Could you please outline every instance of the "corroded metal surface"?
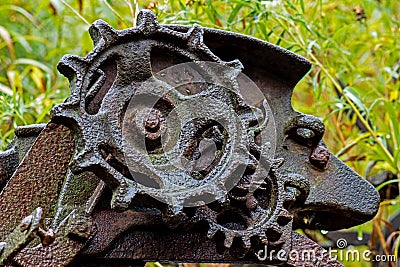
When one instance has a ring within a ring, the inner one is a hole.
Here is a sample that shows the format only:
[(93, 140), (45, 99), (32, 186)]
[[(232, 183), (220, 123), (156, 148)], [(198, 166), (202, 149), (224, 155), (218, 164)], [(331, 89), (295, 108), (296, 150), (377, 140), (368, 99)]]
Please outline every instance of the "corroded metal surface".
[[(295, 260), (290, 260), (288, 263), (289, 265), (299, 267), (312, 267), (316, 266), (333, 267), (343, 267), (343, 265), (329, 255), (328, 251), (324, 249), (318, 244), (311, 240), (295, 232), (293, 234), (293, 242), (292, 251), (296, 251)], [(309, 258), (303, 256), (308, 254), (306, 254), (301, 252), (306, 252), (314, 251), (314, 258), (309, 257)]]
[[(374, 188), (359, 175), (338, 159), (331, 153), (325, 169), (314, 168), (309, 159), (314, 147), (299, 143), (297, 137), (293, 135), (286, 135), (286, 130), (291, 121), (298, 122), (298, 116), (304, 116), (304, 114), (294, 111), (291, 105), (291, 99), (294, 85), (306, 74), (310, 67), (309, 62), (291, 53), (264, 42), (241, 35), (213, 29), (204, 29), (204, 41), (211, 50), (222, 58), (239, 58), (244, 67), (243, 72), (259, 87), (268, 101), (273, 113), (277, 130), (277, 146), (276, 157), (286, 159), (280, 169), (286, 172), (294, 172), (306, 177), (311, 182), (310, 193), (305, 204), (295, 214), (295, 227), (300, 227), (329, 230), (346, 228), (356, 225), (373, 218), (379, 206), (379, 198)], [(313, 124), (321, 124), (319, 119), (308, 115), (309, 118), (314, 118), (304, 127), (313, 131), (317, 128)], [(184, 26), (170, 26), (173, 30), (187, 31), (190, 27)], [(318, 144), (326, 147), (321, 139)], [(305, 124), (302, 121), (299, 127)], [(316, 136), (321, 136), (317, 131)]]
[(7, 185), (0, 193), (0, 220), (2, 223), (0, 230), (0, 239), (4, 240), (7, 236), (19, 223), (23, 218), (27, 216), (34, 210), (40, 206), (43, 210), (43, 217), (49, 217), (54, 216), (55, 205), (59, 195), (68, 167), (67, 167), (74, 149), (74, 142), (70, 130), (65, 126), (49, 123), (39, 136), (25, 158), (23, 159), (14, 175)]
[[(126, 263), (134, 263), (140, 261), (148, 261), (209, 262), (248, 262), (265, 264), (278, 263), (283, 264), (279, 260), (275, 262), (267, 259), (271, 251), (263, 243), (253, 247), (243, 255), (243, 251), (238, 250), (232, 251), (227, 250), (222, 243), (217, 243), (207, 237), (205, 231), (199, 230), (195, 231), (169, 230), (167, 226), (160, 223), (161, 215), (157, 212), (138, 212), (126, 211), (121, 213), (102, 211), (94, 215), (99, 225), (98, 233), (75, 261), (76, 263), (110, 261), (118, 259)], [(327, 251), (311, 240), (295, 232), (292, 232), (291, 252), (299, 256), (299, 261), (289, 261), (283, 266), (343, 266), (330, 256)], [(309, 255), (310, 251), (316, 253), (311, 257), (307, 258), (302, 255)], [(100, 257), (98, 251), (103, 251)], [(256, 256), (261, 255), (261, 260)], [(127, 229), (133, 230), (126, 232)], [(276, 257), (277, 249), (274, 254)]]
[(91, 235), (95, 234), (95, 229), (93, 224), (91, 218), (84, 215), (79, 215), (77, 220), (73, 213), (70, 219), (70, 223), (62, 224), (55, 230), (55, 239), (49, 244), (43, 244), (43, 239), (41, 245), (26, 247), (12, 259), (12, 263), (22, 267), (35, 266), (67, 266), (76, 256), (84, 246), (86, 242), (85, 242)]
[(33, 124), (35, 125), (22, 126), (15, 128), (15, 134), (16, 138), (7, 146), (6, 151), (0, 153), (0, 191), (4, 186), (6, 181), (10, 179), (17, 167), (36, 139), (39, 134), (44, 128), (45, 124)]
[[(71, 96), (52, 110), (52, 121), (43, 129), (36, 127), (18, 130), (21, 140), (0, 156), (0, 185), (10, 179), (0, 194), (1, 220), (5, 222), (0, 230), (0, 241), (13, 237), (12, 231), (34, 208), (41, 207), (46, 219), (35, 232), (37, 236), (31, 243), (24, 242), (8, 260), (19, 266), (87, 266), (96, 262), (110, 266), (126, 265), (150, 260), (186, 262), (248, 262), (289, 266), (342, 266), (317, 244), (293, 231), (297, 227), (328, 230), (350, 227), (372, 219), (379, 206), (379, 197), (373, 187), (329, 152), (322, 140), (325, 125), (318, 118), (293, 111), (291, 104), (292, 88), (311, 67), (308, 61), (276, 46), (248, 37), (227, 32), (202, 28), (197, 25), (191, 27), (159, 25), (153, 13), (143, 10), (138, 17), (137, 27), (118, 32), (103, 21), (96, 21), (89, 30), (96, 47), (86, 58), (68, 55), (61, 60), (58, 68), (70, 81)], [(300, 252), (313, 249), (319, 260), (293, 262), (288, 256), (293, 251)], [(282, 255), (260, 258), (262, 250), (281, 251)], [(16, 152), (22, 142), (27, 149)], [(29, 136), (36, 140), (33, 146)]]
[[(65, 103), (55, 107), (52, 113), (55, 120), (67, 120), (77, 129), (81, 143), (77, 150), (70, 167), (75, 174), (91, 171), (101, 178), (113, 192), (111, 207), (118, 210), (127, 209), (135, 195), (146, 194), (168, 204), (163, 210), (163, 221), (173, 229), (191, 219), (193, 224), (204, 222), (209, 224), (208, 237), (212, 238), (219, 232), (223, 234), (224, 246), (230, 249), (235, 239), (239, 239), (241, 247), (250, 248), (252, 237), (268, 245), (289, 248), (292, 216), (284, 206), (290, 206), (299, 198), (305, 200), (309, 191), (309, 185), (306, 179), (300, 176), (281, 174), (278, 169), (283, 160), (270, 158), (261, 145), (256, 144), (256, 133), (260, 137), (270, 121), (270, 111), (265, 102), (259, 107), (249, 105), (241, 94), (239, 86), (240, 73), (244, 66), (237, 60), (227, 62), (220, 59), (203, 44), (203, 30), (196, 25), (186, 33), (176, 32), (159, 25), (151, 12), (142, 12), (138, 18), (138, 27), (127, 31), (116, 31), (100, 20), (94, 23), (90, 31), (96, 45), (94, 51), (85, 58), (66, 56), (60, 61), (59, 70), (71, 80), (76, 80), (71, 89), (72, 93)], [(157, 49), (173, 50), (177, 57), (183, 57), (196, 63), (184, 66), (184, 75), (189, 76), (190, 87), (180, 88), (185, 84), (168, 69), (154, 75), (151, 66), (151, 52)], [(200, 145), (206, 141), (213, 142), (215, 151), (207, 156), (201, 155)], [(180, 167), (167, 157), (179, 157), (186, 162)], [(133, 36), (141, 36), (138, 40), (124, 43)], [(291, 191), (284, 188), (290, 184), (295, 189)], [(183, 207), (193, 207), (188, 214)], [(294, 193), (299, 191), (303, 196), (299, 196)], [(170, 37), (158, 42), (164, 36)], [(271, 166), (271, 176), (267, 175)]]
[[(205, 237), (204, 233), (198, 232), (178, 233), (180, 232), (147, 232), (142, 230), (123, 235), (115, 244), (112, 244), (105, 254), (100, 256), (89, 252), (90, 249), (83, 251), (75, 261), (76, 266), (84, 266), (90, 262), (94, 264), (102, 262), (111, 262), (117, 259), (126, 264), (133, 264), (139, 261), (153, 261), (168, 262), (172, 261), (183, 262), (217, 262), (221, 263), (228, 262), (254, 263), (263, 264), (277, 264), (289, 267), (297, 266), (302, 267), (324, 266), (341, 267), (343, 265), (329, 255), (328, 251), (319, 246), (317, 243), (295, 232), (292, 233), (292, 248), (291, 246), (292, 259), (283, 264), (279, 261), (273, 262), (266, 260), (272, 250), (265, 250), (264, 246), (254, 249), (243, 258), (238, 256), (239, 254), (233, 255)], [(261, 260), (256, 256), (260, 254)], [(162, 246), (165, 244), (170, 244), (167, 246)], [(279, 251), (271, 252), (275, 254)]]

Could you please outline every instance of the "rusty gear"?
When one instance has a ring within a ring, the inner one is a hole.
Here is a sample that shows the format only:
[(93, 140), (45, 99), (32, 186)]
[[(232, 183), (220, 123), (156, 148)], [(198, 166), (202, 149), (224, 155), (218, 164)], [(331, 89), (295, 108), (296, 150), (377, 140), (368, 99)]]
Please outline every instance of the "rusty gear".
[[(149, 11), (142, 11), (138, 17), (138, 27), (121, 31), (115, 30), (101, 20), (95, 22), (90, 29), (91, 36), (95, 43), (95, 49), (85, 58), (70, 55), (63, 57), (58, 66), (60, 72), (70, 79), (71, 95), (64, 103), (55, 107), (52, 113), (54, 120), (65, 119), (76, 129), (82, 142), (76, 145), (76, 153), (70, 167), (75, 174), (90, 170), (103, 180), (113, 191), (111, 206), (118, 210), (126, 210), (136, 194), (148, 194), (168, 204), (165, 221), (171, 226), (183, 216), (183, 206), (203, 206), (196, 211), (210, 224), (209, 235), (210, 239), (217, 231), (225, 233), (225, 247), (230, 247), (235, 237), (241, 239), (244, 247), (249, 249), (251, 237), (257, 236), (265, 243), (269, 242), (266, 235), (278, 237), (274, 241), (290, 240), (291, 217), (283, 205), (288, 200), (284, 192), (286, 180), (281, 176), (268, 174), (273, 161), (265, 151), (274, 149), (269, 142), (256, 142), (256, 138), (262, 138), (263, 129), (272, 118), (265, 99), (259, 109), (248, 104), (241, 94), (237, 80), (243, 66), (238, 60), (226, 62), (214, 55), (204, 44), (202, 27), (195, 25), (186, 33), (171, 30), (158, 24), (155, 15)], [(188, 74), (191, 80), (182, 92), (182, 81), (175, 81), (168, 68), (154, 75), (151, 57), (155, 49), (172, 52), (190, 61), (189, 66), (194, 72)], [(202, 212), (210, 209), (206, 204), (217, 200), (220, 204), (230, 200), (237, 203), (237, 209), (241, 207), (241, 198), (245, 198), (246, 222), (240, 230), (230, 227), (223, 218), (232, 211), (223, 206), (218, 211)], [(200, 142), (209, 139), (215, 144), (214, 158), (200, 169), (195, 169), (191, 163), (198, 158)], [(186, 161), (179, 167), (167, 158), (176, 158), (182, 155)], [(196, 85), (195, 75), (203, 77), (201, 85)], [(259, 206), (257, 194), (268, 196), (264, 198)], [(181, 131), (177, 138), (170, 129)], [(176, 111), (178, 106), (183, 105), (183, 112)], [(286, 238), (280, 239), (283, 232), (287, 234)], [(201, 110), (202, 118), (197, 118)], [(204, 109), (205, 100), (208, 104)]]

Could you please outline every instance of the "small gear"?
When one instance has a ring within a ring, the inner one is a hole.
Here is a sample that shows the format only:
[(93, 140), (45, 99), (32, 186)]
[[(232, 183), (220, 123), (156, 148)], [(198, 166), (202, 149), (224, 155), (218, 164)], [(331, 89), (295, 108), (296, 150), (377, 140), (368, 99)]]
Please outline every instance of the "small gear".
[(289, 211), (295, 203), (303, 202), (308, 195), (310, 186), (308, 180), (301, 176), (296, 174), (282, 174), (279, 170), (279, 166), (283, 163), (283, 159), (274, 159), (270, 161), (271, 167), (268, 176), (262, 181), (260, 186), (255, 191), (251, 192), (252, 182), (252, 175), (244, 175), (237, 185), (229, 192), (230, 205), (228, 207), (216, 208), (205, 206), (198, 208), (195, 218), (199, 221), (205, 220), (209, 225), (207, 236), (212, 239), (217, 233), (223, 233), (223, 245), (230, 249), (236, 238), (240, 247), (245, 248), (244, 253), (251, 248), (254, 243), (260, 242), (271, 247), (282, 249), (288, 249), (287, 244), (290, 244), (292, 232), (292, 225), (293, 217)]

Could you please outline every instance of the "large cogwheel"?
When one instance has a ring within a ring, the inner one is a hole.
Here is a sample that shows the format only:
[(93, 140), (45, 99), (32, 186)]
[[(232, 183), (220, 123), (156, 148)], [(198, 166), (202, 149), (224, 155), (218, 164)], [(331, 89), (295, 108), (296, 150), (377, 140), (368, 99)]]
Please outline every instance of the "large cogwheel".
[[(272, 160), (275, 144), (273, 133), (274, 124), (272, 114), (266, 100), (248, 101), (240, 87), (240, 83), (247, 90), (255, 84), (241, 76), (243, 67), (239, 60), (226, 62), (215, 56), (204, 43), (202, 27), (195, 25), (186, 32), (175, 31), (168, 27), (159, 25), (154, 14), (146, 10), (139, 12), (137, 27), (120, 31), (114, 29), (99, 19), (88, 29), (96, 47), (85, 58), (69, 55), (61, 59), (57, 69), (70, 80), (71, 94), (64, 103), (57, 106), (52, 110), (53, 120), (67, 122), (76, 134), (76, 152), (69, 168), (75, 173), (90, 171), (96, 174), (113, 192), (111, 207), (120, 210), (126, 209), (137, 194), (146, 194), (168, 205), (166, 217), (174, 222), (183, 212), (183, 207), (195, 207), (197, 217), (210, 223), (209, 238), (219, 231), (225, 234), (225, 246), (230, 247), (235, 237), (241, 239), (245, 247), (250, 247), (250, 238), (257, 236), (265, 243), (269, 236), (281, 237), (283, 227), (289, 231), (291, 218), (284, 205), (289, 200), (284, 190), (289, 179), (281, 175), (271, 175), (270, 166), (276, 171), (276, 161)], [(237, 213), (239, 221), (247, 220), (240, 226), (226, 219)], [(231, 204), (211, 208), (214, 202)]]

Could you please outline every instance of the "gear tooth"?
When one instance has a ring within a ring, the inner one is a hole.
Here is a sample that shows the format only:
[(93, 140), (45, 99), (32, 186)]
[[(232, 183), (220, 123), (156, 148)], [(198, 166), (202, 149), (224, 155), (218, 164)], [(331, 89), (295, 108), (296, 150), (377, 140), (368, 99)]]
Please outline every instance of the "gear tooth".
[(87, 69), (88, 65), (84, 58), (78, 56), (72, 55), (66, 55), (61, 58), (61, 59), (57, 66), (58, 71), (67, 78), (70, 82), (75, 78), (73, 77), (78, 77), (81, 73), (85, 73), (86, 69)]
[(181, 200), (175, 197), (171, 198), (173, 199), (170, 199), (169, 203), (172, 203), (168, 205), (166, 209), (167, 214), (173, 217), (177, 217), (183, 214), (183, 204)]
[(215, 200), (219, 201), (218, 202), (222, 204), (227, 202), (228, 200), (226, 195), (222, 192), (217, 192), (217, 194), (215, 196)]
[(77, 118), (79, 117), (76, 112), (76, 109), (79, 109), (80, 105), (80, 104), (79, 100), (74, 100), (72, 101), (64, 102), (64, 103), (54, 106), (51, 111), (51, 116), (52, 118), (57, 117), (66, 117), (74, 119), (76, 121), (80, 120)]
[(70, 168), (73, 173), (77, 174), (82, 172), (87, 168), (92, 165), (92, 162), (96, 162), (96, 156), (93, 152), (93, 151), (86, 148), (82, 151), (82, 152), (76, 155), (70, 164), (69, 168)]
[(109, 24), (104, 21), (100, 19), (98, 20), (97, 20), (91, 25), (89, 29), (89, 33), (96, 47), (99, 43), (102, 38), (106, 44), (110, 44), (115, 41), (118, 36), (116, 30), (112, 28)]
[(222, 180), (218, 180), (217, 182), (216, 180), (217, 187), (219, 191), (226, 191), (225, 184), (226, 183)]
[(229, 204), (229, 200), (226, 195), (224, 195), (220, 197), (218, 196), (216, 196), (216, 200), (219, 201), (217, 202), (223, 205), (225, 205)]
[(233, 234), (229, 232), (225, 232), (225, 236), (224, 245), (226, 248), (230, 248), (231, 247), (233, 242), (234, 236)]
[(176, 229), (182, 222), (185, 215), (183, 211), (183, 207), (177, 203), (173, 203), (172, 205), (168, 205), (164, 211), (163, 210), (163, 215), (162, 220), (163, 218), (164, 223), (166, 223), (168, 227), (172, 229)]
[(218, 230), (215, 228), (210, 226), (210, 227), (207, 233), (207, 237), (210, 239), (214, 237), (214, 236), (217, 232)]
[(251, 241), (249, 237), (247, 236), (242, 236), (241, 240), (242, 240), (244, 247), (244, 248), (249, 249), (251, 246)]
[(228, 197), (226, 193), (227, 190), (226, 190), (225, 186), (222, 181), (219, 181), (217, 185), (217, 189), (214, 191), (215, 199), (220, 204), (225, 205), (229, 204), (229, 200)]
[(171, 214), (173, 214), (175, 216), (182, 214), (183, 210), (183, 209), (182, 205), (180, 205), (176, 203), (173, 204), (175, 205), (169, 206), (169, 208), (171, 212)]
[(244, 68), (242, 63), (237, 59), (234, 60), (229, 62), (226, 62), (226, 66), (230, 67), (239, 72), (241, 72), (243, 69)]
[(188, 43), (189, 47), (194, 48), (199, 48), (203, 43), (203, 36), (204, 32), (201, 26), (194, 24), (187, 33)]
[(211, 228), (218, 230), (218, 228), (215, 228), (212, 223), (213, 219), (215, 222), (217, 218), (217, 213), (211, 209), (207, 206), (205, 206), (207, 205), (197, 208), (201, 210), (201, 212), (202, 216), (208, 218), (205, 220), (207, 220)]
[(143, 32), (146, 36), (157, 31), (160, 27), (158, 23), (157, 18), (153, 12), (149, 10), (144, 9), (139, 12), (137, 19), (137, 23), (138, 27), (142, 33)]
[[(225, 62), (224, 65), (228, 67), (225, 71), (224, 71), (227, 76), (232, 84), (230, 88), (232, 90), (237, 94), (241, 96), (240, 91), (236, 80), (240, 74), (243, 68), (243, 67), (242, 63), (238, 60), (233, 60), (235, 61)], [(242, 99), (240, 98), (239, 97), (239, 102), (243, 105), (245, 105)]]
[(137, 194), (138, 190), (135, 186), (126, 183), (125, 179), (121, 179), (121, 183), (113, 192), (113, 194), (111, 202), (111, 208), (116, 210), (119, 211), (124, 211), (128, 209), (129, 205), (136, 194)]

